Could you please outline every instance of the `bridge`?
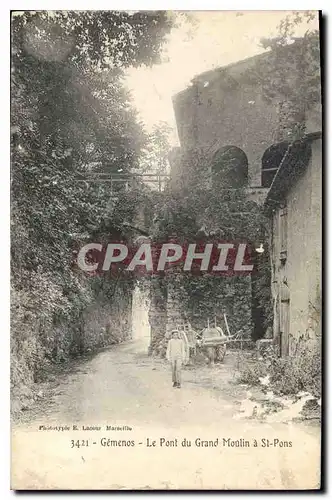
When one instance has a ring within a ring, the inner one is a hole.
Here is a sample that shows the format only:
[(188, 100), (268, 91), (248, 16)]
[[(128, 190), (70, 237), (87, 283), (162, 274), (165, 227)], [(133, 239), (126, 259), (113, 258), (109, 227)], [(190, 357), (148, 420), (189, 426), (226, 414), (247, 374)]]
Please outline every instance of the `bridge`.
[(151, 190), (160, 192), (164, 191), (170, 179), (170, 175), (161, 173), (116, 173), (95, 172), (91, 173), (88, 173), (78, 179), (79, 182), (90, 183), (96, 183), (109, 184), (110, 190), (110, 194), (116, 195), (124, 191), (128, 191), (137, 189), (141, 190), (145, 186)]

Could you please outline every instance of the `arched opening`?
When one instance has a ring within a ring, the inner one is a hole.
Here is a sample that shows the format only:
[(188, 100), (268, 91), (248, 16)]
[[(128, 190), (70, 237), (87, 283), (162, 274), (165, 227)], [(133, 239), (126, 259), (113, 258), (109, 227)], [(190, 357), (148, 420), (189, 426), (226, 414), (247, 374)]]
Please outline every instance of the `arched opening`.
[(281, 162), (287, 151), (289, 146), (289, 142), (280, 142), (282, 143), (275, 144), (269, 147), (264, 153), (262, 157), (262, 162), (261, 179), (262, 187), (270, 187)]
[(248, 185), (248, 160), (246, 155), (243, 150), (235, 146), (225, 146), (220, 149), (214, 154), (211, 167), (212, 173), (212, 179), (213, 185), (238, 188)]

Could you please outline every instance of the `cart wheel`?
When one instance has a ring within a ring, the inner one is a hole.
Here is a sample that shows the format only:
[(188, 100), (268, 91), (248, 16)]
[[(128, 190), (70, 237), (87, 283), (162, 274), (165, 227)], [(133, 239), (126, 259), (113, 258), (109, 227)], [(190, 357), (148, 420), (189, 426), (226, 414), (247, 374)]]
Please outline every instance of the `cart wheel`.
[(223, 346), (222, 347), (222, 354), (221, 361), (223, 361), (227, 350), (227, 346), (225, 345)]
[(226, 353), (226, 344), (222, 345), (221, 345), (216, 348), (217, 350), (217, 360), (221, 362), (223, 361)]
[(216, 358), (216, 348), (210, 346), (206, 348), (207, 358), (208, 356), (209, 364), (210, 366), (215, 364), (214, 363)]

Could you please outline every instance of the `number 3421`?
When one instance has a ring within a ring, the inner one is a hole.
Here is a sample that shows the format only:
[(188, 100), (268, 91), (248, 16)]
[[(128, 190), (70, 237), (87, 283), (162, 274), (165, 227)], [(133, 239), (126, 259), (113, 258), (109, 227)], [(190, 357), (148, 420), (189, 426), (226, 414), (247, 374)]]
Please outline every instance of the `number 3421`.
[(71, 448), (78, 447), (76, 448), (84, 447), (88, 447), (89, 445), (89, 441), (87, 440), (71, 440)]

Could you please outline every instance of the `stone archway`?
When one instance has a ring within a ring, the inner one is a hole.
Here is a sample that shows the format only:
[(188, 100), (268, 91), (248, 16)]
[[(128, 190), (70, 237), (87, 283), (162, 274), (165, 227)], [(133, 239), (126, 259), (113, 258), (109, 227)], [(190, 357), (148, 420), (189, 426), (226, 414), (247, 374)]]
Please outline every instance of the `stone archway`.
[(248, 186), (248, 160), (246, 155), (243, 150), (235, 146), (229, 146), (225, 146), (219, 149), (213, 156), (211, 165), (212, 177), (212, 185), (234, 188)]

